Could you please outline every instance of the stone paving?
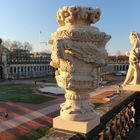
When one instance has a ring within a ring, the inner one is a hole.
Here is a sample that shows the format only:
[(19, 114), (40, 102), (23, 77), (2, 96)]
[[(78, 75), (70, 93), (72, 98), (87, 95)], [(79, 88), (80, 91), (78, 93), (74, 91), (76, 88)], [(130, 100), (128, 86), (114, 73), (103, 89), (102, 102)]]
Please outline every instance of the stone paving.
[(40, 109), (41, 110), (34, 111), (30, 113), (28, 113), (24, 115), (17, 117), (13, 119), (8, 120), (0, 123), (0, 132), (6, 131), (6, 130), (17, 126), (27, 122), (33, 120), (37, 118), (44, 117), (42, 116), (47, 115), (54, 112), (58, 111), (60, 108), (60, 104), (56, 104), (54, 105)]
[(31, 131), (32, 131), (40, 127), (42, 127), (46, 126), (50, 124), (52, 124), (52, 118), (58, 115), (58, 112), (53, 112), (53, 113), (46, 115), (40, 118), (34, 119), (36, 120), (27, 121), (27, 122), (20, 125), (17, 125), (17, 126), (10, 129), (5, 130), (7, 131), (0, 132), (0, 140), (16, 140), (16, 139), (20, 140), (20, 138)]
[[(3, 106), (0, 106), (0, 110), (4, 112), (8, 112), (9, 116), (7, 120), (3, 117), (1, 117), (0, 128), (0, 140), (15, 140), (20, 137), (31, 131), (36, 128), (43, 126), (45, 126), (49, 123), (52, 123), (52, 118), (58, 115), (59, 112), (58, 111), (60, 107), (59, 108), (60, 103), (65, 99), (62, 97), (58, 98), (58, 99), (50, 101), (47, 103), (38, 105), (34, 105), (22, 103), (18, 103), (4, 102), (0, 103)], [(98, 90), (98, 94), (105, 90), (105, 87)], [(52, 114), (51, 117), (48, 115)], [(44, 123), (40, 123), (43, 121), (44, 121)], [(92, 98), (94, 96), (93, 94)], [(96, 93), (95, 96), (97, 95)], [(17, 132), (19, 133), (16, 133)]]
[[(59, 104), (64, 100), (63, 97), (59, 97), (58, 99), (52, 100), (46, 103), (40, 104), (30, 104), (20, 103), (4, 102), (0, 102), (0, 140), (15, 140), (20, 137), (39, 127), (43, 126), (47, 126), (48, 124), (52, 123), (52, 118), (58, 115), (59, 114), (58, 109), (59, 111)], [(10, 116), (6, 119), (4, 116), (4, 112), (7, 112), (9, 115)]]
[(12, 119), (19, 116), (24, 115), (31, 112), (36, 111), (38, 110), (49, 106), (52, 105), (59, 103), (60, 103), (65, 100), (64, 99), (63, 97), (57, 97), (57, 99), (52, 100), (45, 103), (39, 104), (31, 104), (12, 102), (6, 102), (0, 101), (0, 122), (3, 121), (5, 121), (5, 119), (3, 120), (4, 111), (5, 113), (6, 111), (9, 115), (8, 119)]
[[(16, 139), (21, 137), (34, 129), (35, 129), (42, 126), (46, 126), (50, 123), (52, 123), (52, 118), (59, 115), (59, 104), (64, 101), (64, 97), (62, 96), (58, 96), (57, 99), (49, 101), (50, 102), (39, 104), (30, 104), (22, 103), (4, 102), (0, 101), (0, 140), (16, 140)], [(118, 86), (118, 85), (110, 85), (102, 87), (90, 93), (91, 98), (98, 100), (100, 96), (101, 97), (110, 95), (115, 91)], [(4, 118), (4, 112), (7, 112), (9, 115), (8, 119)], [(24, 81), (25, 83), (29, 81)], [(31, 83), (34, 81), (30, 81)], [(106, 95), (105, 96), (105, 91), (106, 92)], [(108, 91), (110, 91), (111, 92), (107, 92)]]

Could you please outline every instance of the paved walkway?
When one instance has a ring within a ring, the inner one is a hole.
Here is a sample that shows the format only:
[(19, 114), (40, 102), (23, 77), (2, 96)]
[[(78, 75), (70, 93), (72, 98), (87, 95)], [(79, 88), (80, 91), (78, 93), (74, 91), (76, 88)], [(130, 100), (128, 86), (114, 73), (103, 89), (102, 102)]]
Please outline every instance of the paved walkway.
[[(19, 103), (15, 103), (15, 106), (14, 103), (1, 103), (1, 110), (0, 111), (4, 112), (5, 110), (4, 106), (8, 105), (7, 106), (11, 109), (15, 108), (15, 111), (11, 110), (9, 113), (9, 120), (0, 120), (0, 140), (14, 140), (17, 138), (21, 137), (23, 134), (24, 132), (24, 135), (29, 132), (33, 129), (43, 126), (46, 126), (48, 121), (52, 123), (52, 119), (53, 117), (58, 115), (58, 112), (57, 112), (60, 108), (60, 103), (63, 102), (63, 97), (59, 99), (58, 99), (55, 101), (51, 101), (46, 104), (36, 105), (38, 106), (34, 105), (33, 108), (30, 104), (29, 106), (25, 104)], [(107, 91), (116, 91), (118, 87), (118, 85), (111, 85), (107, 86), (101, 87), (90, 93), (90, 97), (99, 96), (97, 95)], [(20, 115), (16, 115), (17, 113)], [(29, 81), (32, 82), (34, 81)], [(18, 113), (19, 112), (20, 112), (22, 113)], [(17, 108), (17, 112), (16, 110)], [(51, 114), (53, 115), (50, 115)], [(14, 136), (11, 136), (12, 135)]]
[[(60, 108), (60, 103), (56, 103), (58, 104), (47, 106), (49, 107), (45, 107), (41, 109), (28, 113), (24, 115), (20, 116), (14, 118), (0, 123), (0, 132), (5, 131), (8, 129), (10, 129), (17, 126), (27, 122), (33, 120), (37, 118), (39, 118), (43, 116), (54, 112), (59, 110)], [(99, 88), (93, 92), (90, 93), (90, 94), (92, 97), (102, 93), (109, 90), (116, 90), (118, 86), (117, 85), (113, 85), (111, 86), (107, 86)]]
[(22, 124), (23, 123), (28, 122), (26, 121), (30, 121), (43, 116), (51, 113), (56, 111), (60, 109), (60, 104), (56, 104), (54, 105), (40, 109), (36, 111), (30, 112), (32, 113), (26, 113), (28, 114), (18, 117), (17, 117), (13, 119), (5, 121), (0, 123), (0, 132), (5, 131), (8, 129), (15, 127)]
[(111, 91), (117, 91), (117, 90), (119, 86), (118, 85), (120, 84), (116, 84), (114, 85), (110, 85), (97, 88), (97, 89), (90, 93), (90, 97), (91, 97), (95, 96), (104, 92)]

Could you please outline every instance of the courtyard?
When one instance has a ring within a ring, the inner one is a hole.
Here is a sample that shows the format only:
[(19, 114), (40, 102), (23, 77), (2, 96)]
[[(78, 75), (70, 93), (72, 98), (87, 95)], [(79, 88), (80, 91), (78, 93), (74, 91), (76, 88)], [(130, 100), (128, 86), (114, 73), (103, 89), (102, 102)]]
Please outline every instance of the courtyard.
[[(39, 83), (43, 80), (39, 80), (37, 81), (35, 86), (35, 80), (23, 80), (4, 81), (4, 82), (0, 84), (1, 89), (0, 94), (0, 138), (3, 140), (36, 140), (44, 135), (48, 128), (52, 127), (52, 119), (57, 116), (59, 115), (59, 106), (64, 100), (64, 96), (60, 95), (46, 94), (41, 93), (36, 90), (36, 88), (45, 85), (51, 85), (50, 81), (54, 81), (49, 79), (49, 80), (42, 83)], [(114, 81), (111, 83), (106, 84), (103, 88), (102, 86), (93, 93), (96, 93), (94, 97), (93, 96), (91, 92), (91, 101), (96, 102), (95, 106), (101, 105), (101, 104), (106, 102), (105, 98), (110, 96), (116, 91), (115, 87), (125, 78), (122, 76), (118, 76), (108, 75), (108, 80)], [(106, 90), (107, 88), (112, 86), (112, 90), (110, 87), (109, 89), (112, 91), (108, 92)], [(4, 117), (4, 113), (8, 113), (8, 117), (6, 118)]]

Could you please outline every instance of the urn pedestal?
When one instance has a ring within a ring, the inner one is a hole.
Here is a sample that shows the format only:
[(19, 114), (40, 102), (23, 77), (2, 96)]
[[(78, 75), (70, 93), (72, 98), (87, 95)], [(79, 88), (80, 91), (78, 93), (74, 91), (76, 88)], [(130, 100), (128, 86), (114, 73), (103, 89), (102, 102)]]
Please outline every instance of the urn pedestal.
[(66, 94), (65, 95), (66, 101), (61, 105), (60, 116), (53, 119), (53, 127), (59, 129), (77, 132), (83, 133), (87, 133), (93, 128), (100, 123), (100, 116), (95, 112), (93, 104), (89, 102), (89, 95), (88, 93), (98, 87), (100, 78), (100, 67), (106, 64), (107, 56), (107, 52), (105, 48), (106, 43), (110, 40), (110, 36), (103, 32), (100, 32), (98, 28), (89, 25), (92, 23), (96, 23), (99, 19), (101, 13), (99, 8), (95, 9), (88, 7), (68, 6), (70, 7), (64, 7), (58, 10), (57, 15), (57, 19), (60, 25), (56, 32), (52, 34), (52, 38), (49, 42), (52, 46), (52, 51), (51, 58), (52, 60), (50, 64), (57, 69), (55, 75), (58, 86), (66, 90)]

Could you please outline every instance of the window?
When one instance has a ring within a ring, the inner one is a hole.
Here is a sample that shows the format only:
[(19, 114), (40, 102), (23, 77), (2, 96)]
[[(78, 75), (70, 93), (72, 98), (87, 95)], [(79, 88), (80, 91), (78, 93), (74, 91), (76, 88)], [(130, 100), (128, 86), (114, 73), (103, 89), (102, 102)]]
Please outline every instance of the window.
[(14, 67), (14, 73), (16, 73), (16, 67)]
[(13, 71), (12, 67), (10, 67), (10, 73), (14, 72)]

